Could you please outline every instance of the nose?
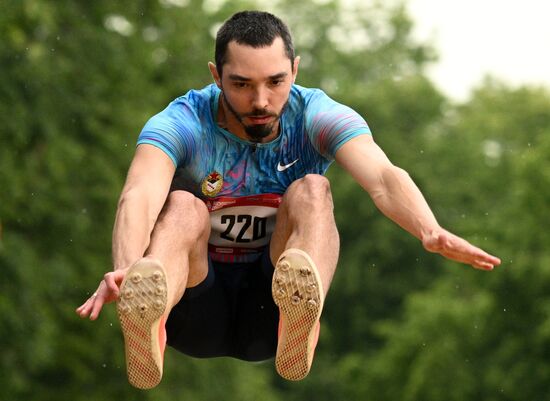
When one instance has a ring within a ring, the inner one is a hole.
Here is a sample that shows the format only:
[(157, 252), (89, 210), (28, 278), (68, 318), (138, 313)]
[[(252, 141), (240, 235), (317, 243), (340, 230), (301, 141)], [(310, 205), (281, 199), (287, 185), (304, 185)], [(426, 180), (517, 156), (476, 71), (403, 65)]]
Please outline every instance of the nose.
[(261, 85), (257, 87), (256, 86), (253, 96), (252, 104), (255, 109), (267, 109), (269, 104), (268, 97), (268, 89)]

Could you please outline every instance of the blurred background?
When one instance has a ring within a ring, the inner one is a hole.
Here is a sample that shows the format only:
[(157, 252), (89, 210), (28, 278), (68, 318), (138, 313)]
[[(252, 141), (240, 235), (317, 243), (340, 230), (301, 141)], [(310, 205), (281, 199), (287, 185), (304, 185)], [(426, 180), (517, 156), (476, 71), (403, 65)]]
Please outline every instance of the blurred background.
[[(4, 0), (0, 1), (0, 343), (0, 400), (157, 400), (299, 401), (310, 400), (437, 401), (550, 400), (550, 90), (536, 80), (526, 84), (490, 72), (471, 51), (476, 43), (487, 43), (484, 55), (504, 45), (491, 27), (499, 18), (498, 10), (480, 20), (477, 7), (455, 28), (467, 30), (476, 21), (483, 29), (471, 41), (441, 42), (441, 29), (423, 25), (431, 7), (408, 2), (306, 0), (240, 1), (206, 0), (104, 0), (88, 1)], [(427, 198), (442, 225), (502, 258), (502, 267), (487, 274), (426, 253), (419, 242), (382, 216), (355, 182), (334, 165), (329, 171), (342, 243), (339, 268), (326, 304), (315, 362), (308, 378), (296, 384), (278, 378), (272, 361), (254, 364), (223, 358), (198, 361), (168, 349), (163, 382), (152, 391), (135, 390), (127, 383), (122, 339), (113, 307), (107, 308), (96, 322), (81, 320), (73, 311), (92, 291), (110, 266), (110, 238), (117, 200), (138, 135), (146, 120), (182, 93), (212, 82), (206, 64), (213, 59), (214, 35), (221, 22), (239, 9), (271, 10), (289, 23), (302, 59), (298, 84), (322, 88), (337, 100), (356, 109), (367, 119), (379, 144), (396, 164), (408, 170)], [(454, 51), (465, 55), (451, 63), (457, 72), (444, 79), (438, 69)], [(537, 54), (549, 54), (550, 39), (532, 34)], [(509, 43), (510, 58), (523, 57), (521, 42)], [(484, 72), (483, 77), (460, 81), (461, 70)]]

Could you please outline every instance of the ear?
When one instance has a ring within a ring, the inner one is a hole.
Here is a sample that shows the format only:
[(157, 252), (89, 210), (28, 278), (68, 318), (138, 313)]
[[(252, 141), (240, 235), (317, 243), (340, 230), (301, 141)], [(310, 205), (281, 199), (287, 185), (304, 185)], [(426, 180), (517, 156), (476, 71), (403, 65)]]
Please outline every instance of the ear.
[(219, 75), (215, 64), (211, 62), (209, 62), (208, 65), (209, 69), (214, 80), (216, 84), (220, 89), (222, 85), (221, 82), (221, 78)]
[(298, 68), (300, 60), (300, 56), (296, 56), (294, 60), (293, 67), (293, 73), (292, 71), (293, 77), (293, 83), (295, 82), (298, 72)]

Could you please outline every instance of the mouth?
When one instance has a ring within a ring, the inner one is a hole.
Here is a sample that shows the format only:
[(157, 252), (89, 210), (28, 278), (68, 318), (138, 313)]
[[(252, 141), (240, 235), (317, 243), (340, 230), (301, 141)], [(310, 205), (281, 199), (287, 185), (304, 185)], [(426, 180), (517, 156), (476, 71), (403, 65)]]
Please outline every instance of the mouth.
[(272, 121), (273, 117), (269, 115), (264, 115), (266, 116), (250, 116), (246, 117), (251, 121), (252, 124), (257, 125), (264, 125), (269, 123)]

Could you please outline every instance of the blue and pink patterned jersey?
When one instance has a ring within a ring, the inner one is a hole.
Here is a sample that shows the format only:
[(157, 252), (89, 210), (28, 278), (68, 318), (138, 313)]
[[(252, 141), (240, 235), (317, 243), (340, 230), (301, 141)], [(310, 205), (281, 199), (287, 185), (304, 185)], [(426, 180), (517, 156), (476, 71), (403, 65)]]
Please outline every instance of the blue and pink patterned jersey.
[(292, 182), (310, 173), (324, 174), (334, 159), (336, 152), (346, 142), (357, 135), (370, 134), (370, 130), (364, 119), (350, 108), (334, 101), (319, 89), (309, 89), (296, 85), (292, 86), (288, 104), (281, 117), (279, 136), (271, 142), (258, 144), (244, 140), (219, 127), (216, 121), (221, 90), (213, 84), (201, 90), (193, 90), (171, 102), (166, 109), (151, 118), (144, 127), (138, 139), (138, 144), (151, 144), (163, 150), (174, 162), (176, 169), (172, 187), (190, 192), (204, 201), (210, 212), (212, 229), (209, 244), (210, 254), (213, 260), (229, 262), (245, 262), (255, 260), (263, 248), (268, 244), (274, 228), (275, 215), (283, 194)]

